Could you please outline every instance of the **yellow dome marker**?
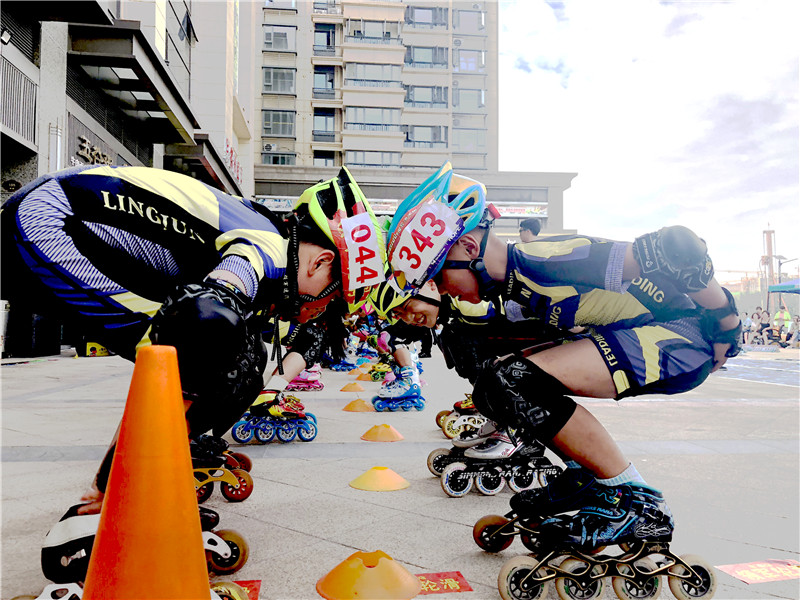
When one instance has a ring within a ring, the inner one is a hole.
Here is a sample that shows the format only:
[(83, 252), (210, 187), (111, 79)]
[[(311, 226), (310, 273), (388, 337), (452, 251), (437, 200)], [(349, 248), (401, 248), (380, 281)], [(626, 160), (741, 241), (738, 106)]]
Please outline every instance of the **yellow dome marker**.
[(350, 402), (342, 409), (343, 411), (354, 412), (375, 412), (374, 407), (362, 399), (358, 399)]
[(356, 552), (334, 568), (317, 582), (316, 589), (321, 596), (329, 600), (373, 599), (378, 600), (409, 600), (417, 596), (421, 590), (421, 584), (418, 578), (384, 552), (378, 550), (373, 552)]
[(391, 442), (403, 440), (404, 438), (395, 428), (387, 424), (383, 424), (381, 425), (375, 425), (361, 436), (361, 439), (368, 441), (381, 442)]
[(358, 381), (372, 381), (372, 377), (367, 373), (361, 372), (359, 371), (360, 373), (356, 379)]
[(387, 467), (381, 466), (375, 466), (349, 483), (352, 488), (368, 491), (395, 491), (407, 488), (410, 485), (408, 481)]

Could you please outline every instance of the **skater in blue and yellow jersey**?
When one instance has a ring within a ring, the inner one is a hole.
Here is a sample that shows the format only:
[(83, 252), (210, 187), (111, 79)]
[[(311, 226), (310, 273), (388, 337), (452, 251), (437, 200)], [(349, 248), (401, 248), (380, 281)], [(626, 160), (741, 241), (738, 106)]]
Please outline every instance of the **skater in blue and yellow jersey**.
[[(675, 394), (694, 388), (738, 350), (740, 324), (733, 297), (713, 279), (713, 267), (702, 239), (682, 226), (665, 227), (628, 243), (576, 235), (547, 237), (509, 246), (489, 230), (496, 212), (487, 203), (483, 184), (453, 173), (448, 162), (404, 200), (392, 220), (387, 243), (388, 257), (396, 278), (408, 289), (430, 296), (450, 295), (474, 303), (497, 297), (517, 302), (525, 314), (566, 332), (579, 325), (588, 329), (582, 339), (533, 353), (522, 352), (485, 362), (475, 384), (473, 400), (482, 414), (515, 430), (523, 441), (539, 439), (566, 460), (569, 469), (550, 486), (517, 494), (513, 503), (535, 505), (543, 517), (580, 509), (574, 516), (563, 517), (557, 522), (564, 536), (576, 543), (593, 546), (638, 541), (637, 536), (668, 540), (673, 530), (672, 518), (660, 492), (646, 485), (603, 426), (584, 407), (577, 405), (570, 395), (617, 399), (645, 393)], [(425, 317), (403, 313), (406, 321), (431, 325)], [(423, 287), (432, 280), (430, 291)]]
[(308, 188), (297, 201), (290, 217), (285, 221), (256, 203), (221, 192), (187, 176), (154, 168), (87, 166), (45, 175), (15, 193), (2, 208), (3, 294), (12, 302), (32, 302), (41, 313), (67, 317), (98, 342), (128, 359), (134, 359), (138, 348), (151, 343), (173, 345), (177, 350), (191, 436), (213, 429), (224, 432), (261, 392), (267, 355), (261, 335), (266, 319), (282, 317), (303, 322), (318, 316), (335, 296), (355, 307), (365, 302), (372, 286), (384, 280), (384, 239), (366, 199), (345, 167), (338, 176)]

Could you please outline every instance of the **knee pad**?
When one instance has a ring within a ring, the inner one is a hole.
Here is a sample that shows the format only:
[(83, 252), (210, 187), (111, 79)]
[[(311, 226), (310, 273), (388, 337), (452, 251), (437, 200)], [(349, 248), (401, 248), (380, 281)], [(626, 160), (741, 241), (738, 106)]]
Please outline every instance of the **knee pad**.
[(569, 390), (557, 379), (524, 357), (513, 355), (499, 361), (491, 360), (484, 362), (476, 381), (472, 396), (476, 408), (487, 417), (503, 425), (517, 429), (517, 436), (527, 442), (538, 440), (544, 443), (549, 442), (570, 419), (576, 408), (576, 403), (568, 396)]
[(660, 272), (673, 281), (678, 289), (684, 293), (699, 291), (706, 288), (714, 274), (713, 265), (707, 251), (706, 243), (689, 229), (682, 226), (669, 226), (636, 238), (633, 244), (633, 254), (639, 265), (643, 276), (651, 273)]

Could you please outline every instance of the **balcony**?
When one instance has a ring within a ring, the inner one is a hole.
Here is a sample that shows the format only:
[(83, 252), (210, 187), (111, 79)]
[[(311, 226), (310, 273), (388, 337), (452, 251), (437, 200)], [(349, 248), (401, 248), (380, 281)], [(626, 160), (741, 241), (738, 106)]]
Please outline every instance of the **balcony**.
[(445, 109), (448, 107), (448, 103), (445, 101), (412, 101), (406, 100), (404, 104), (406, 107), (417, 108), (441, 108)]
[(349, 43), (379, 45), (402, 46), (402, 39), (399, 37), (369, 37), (361, 35), (349, 35), (344, 39)]
[(336, 45), (313, 45), (313, 54), (316, 56), (336, 56)]
[(0, 87), (3, 91), (2, 98), (2, 114), (0, 115), (2, 126), (15, 134), (30, 145), (35, 145), (36, 129), (36, 107), (38, 86), (21, 71), (3, 56), (0, 74)]
[(402, 81), (383, 80), (365, 79), (345, 79), (344, 83), (345, 86), (364, 87), (383, 87), (402, 88), (403, 86)]
[(437, 69), (448, 69), (450, 65), (446, 62), (436, 63), (426, 62), (422, 62), (406, 61), (405, 66), (409, 68)]
[(312, 10), (314, 14), (341, 14), (342, 10), (341, 6), (335, 2), (323, 2), (317, 1), (313, 3)]
[(336, 132), (332, 130), (312, 130), (312, 141), (317, 142), (327, 142), (336, 143)]
[(312, 94), (313, 98), (318, 99), (335, 99), (336, 94), (336, 90), (333, 88), (316, 88), (316, 87), (312, 89)]
[(408, 140), (404, 142), (404, 148), (447, 148), (448, 145), (446, 141), (418, 141)]
[(401, 128), (400, 124), (387, 124), (365, 123), (345, 123), (343, 128), (352, 130), (371, 131), (398, 132), (402, 129)]

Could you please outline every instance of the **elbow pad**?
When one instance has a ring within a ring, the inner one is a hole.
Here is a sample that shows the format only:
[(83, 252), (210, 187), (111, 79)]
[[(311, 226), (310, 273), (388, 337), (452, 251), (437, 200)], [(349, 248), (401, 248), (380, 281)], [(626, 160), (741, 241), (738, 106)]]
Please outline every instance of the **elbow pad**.
[(689, 229), (682, 226), (669, 226), (636, 238), (633, 244), (633, 254), (639, 265), (643, 276), (651, 273), (658, 272), (664, 275), (674, 282), (678, 290), (684, 293), (696, 292), (706, 288), (714, 274), (713, 265), (707, 251), (706, 243)]

